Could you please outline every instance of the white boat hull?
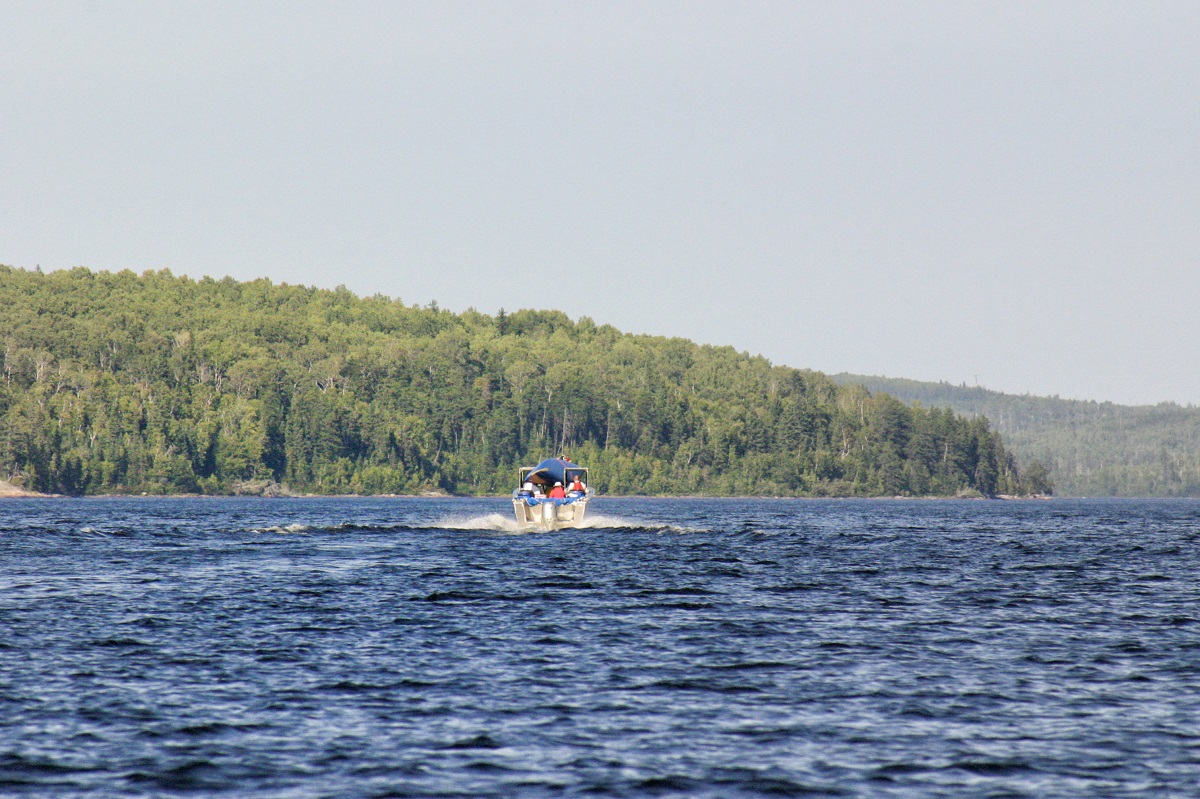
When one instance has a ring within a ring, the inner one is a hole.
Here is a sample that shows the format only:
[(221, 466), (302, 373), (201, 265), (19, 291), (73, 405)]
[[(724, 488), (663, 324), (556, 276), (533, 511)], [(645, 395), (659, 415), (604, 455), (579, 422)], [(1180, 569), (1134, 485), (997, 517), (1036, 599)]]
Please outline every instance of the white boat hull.
[(582, 497), (568, 501), (542, 499), (531, 501), (524, 498), (513, 498), (513, 504), (516, 521), (523, 526), (531, 526), (547, 530), (555, 530), (567, 527), (578, 527), (584, 522), (589, 497)]

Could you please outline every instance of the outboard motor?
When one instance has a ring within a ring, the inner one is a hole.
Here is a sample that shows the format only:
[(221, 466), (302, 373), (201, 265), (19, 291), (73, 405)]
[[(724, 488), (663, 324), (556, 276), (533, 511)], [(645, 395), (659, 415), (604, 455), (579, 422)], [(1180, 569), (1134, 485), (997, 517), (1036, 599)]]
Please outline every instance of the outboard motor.
[(558, 505), (553, 502), (543, 502), (540, 506), (542, 510), (542, 520), (546, 527), (551, 530), (556, 529), (558, 518)]

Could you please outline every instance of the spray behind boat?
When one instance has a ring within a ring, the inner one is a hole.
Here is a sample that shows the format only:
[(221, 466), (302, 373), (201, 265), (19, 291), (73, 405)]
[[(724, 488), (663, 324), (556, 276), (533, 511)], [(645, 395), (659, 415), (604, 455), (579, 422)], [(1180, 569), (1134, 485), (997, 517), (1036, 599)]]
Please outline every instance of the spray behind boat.
[[(542, 529), (555, 530), (564, 527), (576, 527), (583, 523), (589, 501), (593, 492), (589, 486), (588, 469), (572, 462), (565, 456), (544, 460), (535, 466), (523, 466), (518, 468), (518, 487), (513, 494), (514, 513), (518, 524), (535, 526)], [(566, 495), (562, 497), (550, 497), (551, 489), (557, 482), (563, 486)], [(566, 490), (577, 480), (582, 486), (582, 490)]]

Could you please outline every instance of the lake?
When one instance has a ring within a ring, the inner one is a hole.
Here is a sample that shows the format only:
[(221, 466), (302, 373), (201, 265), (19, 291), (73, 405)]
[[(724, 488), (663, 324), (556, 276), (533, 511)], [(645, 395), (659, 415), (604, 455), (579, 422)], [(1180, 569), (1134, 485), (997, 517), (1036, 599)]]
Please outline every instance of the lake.
[(458, 797), (637, 796), (1056, 797), (1192, 797), (1200, 787), (1200, 500), (941, 501), (601, 499), (589, 529), (517, 534), (507, 499), (17, 499), (0, 501), (0, 794), (19, 796)]

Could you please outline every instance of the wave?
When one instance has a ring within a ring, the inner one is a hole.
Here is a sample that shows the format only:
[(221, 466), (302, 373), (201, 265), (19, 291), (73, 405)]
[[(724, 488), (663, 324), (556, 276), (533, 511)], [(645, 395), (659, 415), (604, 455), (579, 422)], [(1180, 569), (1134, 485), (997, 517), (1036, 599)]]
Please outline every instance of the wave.
[[(548, 532), (534, 525), (522, 525), (513, 518), (499, 513), (492, 513), (478, 516), (453, 515), (442, 519), (432, 525), (432, 529), (441, 529), (501, 532), (511, 534), (519, 534)], [(581, 523), (561, 528), (555, 532), (569, 532), (582, 529), (594, 530), (599, 529), (650, 531), (669, 533), (692, 533), (709, 531), (698, 528), (690, 528), (623, 517), (595, 514), (589, 514)]]
[[(512, 517), (497, 512), (480, 515), (453, 514), (425, 524), (386, 523), (380, 524), (345, 523), (330, 525), (309, 525), (298, 523), (251, 528), (250, 532), (260, 534), (350, 533), (359, 532), (396, 533), (438, 530), (492, 532), (514, 535), (549, 532), (534, 525), (522, 525)], [(682, 534), (710, 532), (704, 528), (694, 528), (617, 516), (593, 514), (577, 525), (561, 527), (557, 532), (570, 532), (574, 530), (617, 530)]]
[(345, 522), (334, 524), (314, 525), (298, 523), (250, 528), (247, 532), (263, 534), (331, 533), (364, 532), (400, 532), (429, 529), (428, 526), (399, 523), (365, 523)]
[[(250, 532), (264, 534), (283, 534), (308, 532), (312, 530), (311, 526), (297, 523), (284, 526), (275, 526), (251, 529)], [(324, 528), (328, 530), (333, 528)]]
[(471, 530), (503, 532), (513, 534), (519, 534), (532, 531), (529, 527), (518, 523), (514, 518), (505, 516), (499, 513), (492, 513), (479, 516), (471, 516), (459, 514), (448, 516), (430, 525), (430, 529)]

